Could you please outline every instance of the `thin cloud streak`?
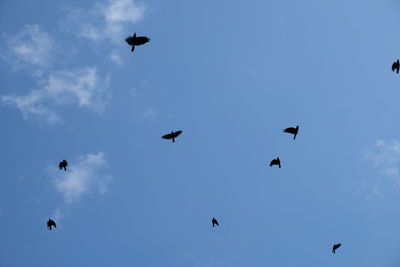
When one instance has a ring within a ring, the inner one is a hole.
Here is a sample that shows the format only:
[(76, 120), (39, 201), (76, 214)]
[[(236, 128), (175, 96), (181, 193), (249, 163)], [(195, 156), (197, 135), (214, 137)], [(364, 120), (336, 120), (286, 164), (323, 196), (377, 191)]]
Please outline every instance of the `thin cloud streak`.
[(357, 195), (361, 193), (365, 194), (369, 198), (378, 198), (382, 199), (386, 197), (384, 193), (387, 183), (395, 183), (400, 186), (400, 141), (396, 140), (388, 141), (382, 140), (378, 140), (375, 144), (373, 148), (365, 154), (365, 159), (372, 163), (372, 167), (377, 171), (378, 175), (374, 175), (374, 180), (369, 182), (363, 181), (361, 185), (355, 191)]
[(105, 109), (106, 101), (110, 94), (108, 89), (109, 85), (109, 78), (103, 79), (100, 78), (95, 67), (88, 67), (83, 69), (72, 71), (58, 71), (52, 72), (46, 80), (39, 82), (43, 85), (40, 89), (32, 90), (25, 95), (2, 95), (1, 102), (15, 107), (19, 109), (25, 119), (35, 118), (39, 119), (43, 118), (50, 123), (56, 123), (61, 121), (61, 117), (57, 113), (57, 107), (64, 106), (76, 105), (81, 108), (87, 108), (100, 114)]
[(25, 25), (24, 29), (19, 33), (15, 35), (6, 37), (6, 46), (1, 53), (1, 58), (10, 64), (13, 70), (29, 67), (34, 67), (34, 74), (41, 76), (43, 69), (49, 67), (52, 61), (55, 42), (50, 35), (41, 29), (39, 25), (35, 24), (33, 25)]
[(88, 39), (92, 41), (99, 41), (120, 42), (120, 40), (124, 38), (131, 24), (135, 24), (143, 19), (146, 7), (143, 4), (133, 0), (109, 0), (107, 4), (103, 4), (97, 3), (91, 10), (85, 11), (78, 9), (70, 9), (67, 18), (61, 24), (63, 29), (74, 34), (79, 37)]
[(84, 156), (80, 156), (77, 160), (70, 161), (67, 171), (63, 171), (55, 170), (54, 166), (48, 167), (51, 179), (51, 182), (55, 190), (61, 194), (64, 202), (54, 210), (52, 218), (59, 219), (63, 217), (71, 204), (78, 203), (84, 195), (103, 194), (107, 193), (109, 183), (113, 178), (109, 175), (103, 173), (107, 166), (106, 155), (102, 151), (95, 154), (88, 154)]

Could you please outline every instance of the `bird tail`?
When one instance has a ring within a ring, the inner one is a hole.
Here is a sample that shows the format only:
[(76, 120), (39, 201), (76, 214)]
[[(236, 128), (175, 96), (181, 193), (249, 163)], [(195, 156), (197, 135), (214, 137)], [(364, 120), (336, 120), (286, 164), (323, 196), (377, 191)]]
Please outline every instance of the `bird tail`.
[(298, 133), (294, 134), (294, 138), (293, 139), (295, 140), (297, 135), (297, 134)]
[(174, 144), (175, 141), (175, 138), (173, 136), (172, 140)]
[(135, 48), (135, 47), (134, 43), (131, 48), (131, 52), (133, 52)]

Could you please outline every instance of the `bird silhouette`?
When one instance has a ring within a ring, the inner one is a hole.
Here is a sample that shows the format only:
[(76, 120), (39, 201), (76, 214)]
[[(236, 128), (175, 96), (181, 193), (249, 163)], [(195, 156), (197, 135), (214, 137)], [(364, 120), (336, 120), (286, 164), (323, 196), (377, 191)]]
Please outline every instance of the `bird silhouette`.
[(133, 52), (136, 46), (142, 45), (150, 41), (150, 38), (149, 38), (145, 36), (136, 36), (136, 33), (133, 34), (135, 35), (127, 37), (125, 40), (130, 46), (131, 44), (131, 52)]
[(274, 165), (278, 165), (280, 169), (281, 167), (281, 165), (279, 157), (277, 157), (277, 158), (272, 160), (269, 165), (270, 167)]
[(66, 172), (66, 169), (67, 165), (68, 167), (68, 163), (65, 159), (59, 163), (59, 165), (60, 171), (63, 167)]
[(289, 133), (294, 135), (294, 138), (292, 139), (295, 139), (298, 133), (299, 127), (300, 126), (295, 126), (297, 127), (290, 127), (283, 130), (283, 132)]
[(54, 226), (56, 229), (56, 224), (53, 220), (49, 218), (49, 220), (47, 222), (47, 226), (49, 230), (52, 230), (52, 226)]
[(397, 61), (393, 62), (392, 67), (392, 68), (393, 73), (396, 69), (396, 73), (399, 73), (400, 65), (400, 63), (398, 59)]
[(179, 136), (182, 132), (183, 131), (175, 131), (177, 132), (171, 131), (171, 133), (163, 135), (162, 138), (165, 139), (172, 139), (173, 142), (175, 142), (175, 138)]
[(219, 224), (217, 220), (213, 217), (212, 222), (212, 226), (215, 227), (215, 225), (219, 226)]
[(341, 245), (340, 243), (338, 244), (334, 244), (332, 250), (332, 251), (335, 255), (336, 249), (337, 249), (342, 246)]

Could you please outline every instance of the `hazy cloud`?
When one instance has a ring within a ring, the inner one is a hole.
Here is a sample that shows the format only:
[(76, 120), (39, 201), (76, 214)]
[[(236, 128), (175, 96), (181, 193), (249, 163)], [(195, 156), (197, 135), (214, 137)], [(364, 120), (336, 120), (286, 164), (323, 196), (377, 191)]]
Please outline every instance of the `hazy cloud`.
[(26, 119), (32, 118), (43, 118), (52, 124), (61, 120), (55, 109), (59, 106), (76, 105), (82, 108), (87, 108), (100, 113), (104, 108), (106, 103), (105, 101), (109, 93), (108, 90), (109, 78), (101, 79), (97, 73), (96, 67), (88, 67), (83, 69), (72, 71), (58, 71), (52, 72), (46, 80), (43, 80), (39, 83), (42, 85), (40, 89), (32, 90), (26, 95), (3, 95), (0, 100), (6, 104), (12, 105), (18, 108)]
[(109, 59), (118, 65), (123, 65), (123, 61), (120, 54), (115, 50), (114, 50), (110, 53), (109, 58)]
[(63, 195), (64, 203), (71, 204), (79, 200), (83, 194), (98, 193), (102, 194), (107, 192), (107, 184), (111, 178), (109, 175), (102, 174), (103, 169), (107, 166), (106, 158), (104, 152), (99, 152), (96, 154), (88, 154), (84, 156), (80, 156), (77, 160), (69, 162), (69, 166), (67, 167), (67, 171), (59, 171), (52, 174), (55, 189)]
[(62, 22), (62, 27), (68, 31), (73, 33), (80, 37), (86, 38), (93, 41), (103, 40), (101, 41), (120, 42), (129, 32), (130, 34), (129, 26), (143, 19), (145, 10), (145, 5), (133, 0), (110, 0), (105, 4), (97, 4), (90, 10), (84, 11), (80, 9), (70, 9), (66, 20)]
[(372, 161), (374, 167), (384, 176), (389, 177), (400, 183), (400, 141), (395, 140), (391, 141), (378, 140), (375, 145), (374, 150), (367, 153), (365, 157)]
[(105, 194), (108, 190), (108, 185), (112, 178), (110, 175), (103, 173), (107, 166), (106, 156), (103, 152), (99, 152), (96, 154), (89, 154), (79, 157), (75, 160), (69, 160), (69, 165), (66, 171), (55, 170), (54, 166), (48, 167), (54, 188), (63, 196), (63, 203), (56, 208), (52, 217), (59, 220), (68, 210), (68, 208), (71, 204), (76, 203), (80, 200), (82, 196), (92, 194)]
[(151, 121), (155, 119), (157, 115), (157, 111), (153, 108), (151, 107), (149, 107), (141, 113), (140, 116), (141, 119), (149, 120)]
[(388, 182), (391, 183), (395, 182), (396, 184), (400, 185), (400, 141), (396, 140), (388, 141), (382, 140), (378, 140), (370, 150), (365, 154), (365, 158), (372, 163), (372, 167), (377, 171), (378, 175), (372, 175), (373, 179), (368, 181), (363, 181), (360, 187), (356, 189), (356, 194), (363, 193), (369, 198), (373, 197), (378, 198), (384, 198), (385, 196), (384, 191)]
[(14, 70), (25, 67), (36, 67), (36, 74), (40, 75), (40, 69), (50, 65), (52, 58), (52, 54), (54, 47), (54, 40), (44, 31), (39, 27), (41, 26), (34, 24), (36, 25), (25, 25), (24, 29), (19, 33), (15, 35), (6, 37), (6, 46), (1, 53), (1, 58), (11, 64)]

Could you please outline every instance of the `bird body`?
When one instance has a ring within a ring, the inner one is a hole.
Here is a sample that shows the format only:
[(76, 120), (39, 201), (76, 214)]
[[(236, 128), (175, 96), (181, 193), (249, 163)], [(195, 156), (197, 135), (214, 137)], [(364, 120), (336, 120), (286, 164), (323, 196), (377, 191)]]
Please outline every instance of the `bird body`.
[(393, 62), (392, 67), (392, 68), (393, 73), (396, 69), (396, 73), (399, 73), (400, 65), (400, 63), (398, 59), (397, 61)]
[(142, 45), (150, 41), (150, 38), (149, 38), (145, 36), (141, 36), (137, 37), (135, 32), (133, 36), (130, 36), (125, 39), (125, 41), (130, 45), (132, 46), (131, 50), (133, 53), (135, 46), (137, 46)]
[(179, 136), (183, 131), (180, 130), (175, 132), (173, 131), (171, 131), (171, 133), (163, 135), (162, 138), (165, 139), (172, 139), (173, 142), (175, 142), (175, 138)]
[(281, 168), (281, 165), (279, 157), (277, 157), (277, 158), (272, 160), (269, 165), (271, 167), (274, 165), (278, 165), (279, 168)]
[(283, 130), (283, 132), (289, 133), (294, 135), (294, 138), (292, 139), (295, 139), (298, 133), (299, 127), (300, 126), (295, 126), (297, 127), (290, 127)]
[(212, 226), (215, 227), (215, 225), (219, 226), (219, 224), (217, 220), (213, 217), (212, 220)]
[(332, 251), (335, 255), (336, 249), (337, 249), (342, 246), (341, 245), (340, 243), (338, 244), (334, 244), (332, 250)]
[(68, 163), (65, 159), (59, 163), (59, 169), (61, 170), (63, 167), (66, 172), (66, 169), (67, 165), (68, 167)]
[(47, 226), (49, 230), (52, 230), (52, 226), (54, 226), (56, 229), (56, 223), (51, 219), (50, 218), (47, 222)]

